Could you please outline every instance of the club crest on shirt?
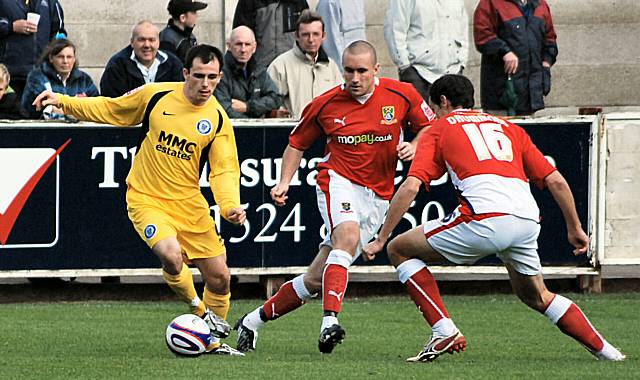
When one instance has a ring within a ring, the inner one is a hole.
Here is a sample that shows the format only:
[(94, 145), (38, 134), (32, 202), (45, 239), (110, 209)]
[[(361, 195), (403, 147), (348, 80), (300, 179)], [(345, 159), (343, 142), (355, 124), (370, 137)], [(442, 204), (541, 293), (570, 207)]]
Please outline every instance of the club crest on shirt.
[(202, 135), (207, 135), (211, 132), (212, 128), (212, 126), (211, 122), (207, 119), (202, 119), (196, 124), (196, 128), (198, 132)]
[(341, 204), (342, 210), (339, 212), (344, 213), (351, 213), (354, 211), (351, 209), (351, 205), (350, 202), (341, 202)]
[(156, 234), (157, 230), (156, 226), (152, 224), (150, 224), (146, 226), (144, 230), (144, 234), (147, 239), (151, 239)]
[(382, 114), (383, 120), (381, 120), (381, 124), (391, 125), (397, 122), (395, 118), (395, 107), (393, 106), (383, 106), (381, 110), (382, 110)]

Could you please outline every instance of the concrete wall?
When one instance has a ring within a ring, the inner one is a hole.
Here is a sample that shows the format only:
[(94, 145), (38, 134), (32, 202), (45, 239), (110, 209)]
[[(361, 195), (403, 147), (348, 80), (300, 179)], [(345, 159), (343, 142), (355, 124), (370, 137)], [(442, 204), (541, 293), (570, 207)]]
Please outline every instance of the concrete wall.
[[(139, 21), (145, 19), (152, 21), (161, 29), (165, 26), (169, 17), (166, 7), (168, 1), (162, 0), (141, 0), (133, 2), (126, 0), (59, 0), (64, 7), (66, 28), (69, 34), (69, 38), (77, 45), (81, 68), (89, 73), (98, 85), (105, 64), (113, 54), (129, 44), (132, 26)], [(222, 46), (223, 36), (224, 0), (208, 0), (209, 6), (200, 12), (199, 23), (196, 29), (196, 34), (200, 42)]]
[[(640, 44), (637, 40), (640, 35), (640, 0), (547, 0), (550, 5), (558, 35), (559, 55), (557, 64), (553, 67), (553, 89), (547, 100), (548, 109), (540, 114), (575, 114), (579, 106), (605, 106), (605, 111), (624, 110), (640, 110)], [(128, 44), (131, 28), (134, 23), (142, 19), (149, 19), (161, 27), (167, 22), (166, 0), (141, 0), (134, 2), (122, 0), (60, 0), (65, 10), (67, 27), (71, 39), (77, 43), (82, 67), (98, 81), (105, 63), (112, 54)], [(196, 34), (201, 42), (211, 43), (221, 48), (230, 27), (237, 0), (208, 0), (209, 6), (201, 12)], [(384, 75), (395, 77), (396, 71), (389, 57), (383, 35), (383, 22), (388, 0), (364, 0), (367, 11), (367, 33), (370, 40), (379, 50)], [(475, 84), (479, 86), (479, 55), (472, 45), (467, 73)], [(469, 15), (471, 19), (477, 0), (465, 0)], [(309, 4), (314, 7), (318, 0), (309, 0)]]
[(606, 158), (607, 164), (605, 188), (605, 196), (604, 260), (601, 260), (606, 264), (640, 264), (640, 242), (638, 238), (640, 234), (640, 188), (638, 182), (640, 175), (640, 168), (637, 163), (640, 162), (640, 113), (608, 114), (605, 119), (606, 137)]

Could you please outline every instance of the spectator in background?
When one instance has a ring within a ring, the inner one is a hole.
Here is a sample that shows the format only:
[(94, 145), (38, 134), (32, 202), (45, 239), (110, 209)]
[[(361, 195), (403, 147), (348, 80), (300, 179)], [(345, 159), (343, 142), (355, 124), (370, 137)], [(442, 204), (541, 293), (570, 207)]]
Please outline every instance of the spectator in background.
[(549, 6), (545, 0), (480, 0), (474, 12), (474, 39), (477, 50), (482, 54), (481, 67), (481, 106), (487, 112), (501, 115), (505, 115), (510, 106), (506, 104), (505, 95), (508, 79), (512, 82), (516, 96), (514, 110), (516, 115), (531, 115), (536, 111), (544, 108), (544, 98), (551, 90), (551, 76), (550, 67), (555, 63), (558, 52), (556, 37)]
[(243, 25), (252, 29), (256, 37), (257, 43), (256, 60), (258, 64), (267, 67), (276, 57), (290, 49), (294, 44), (294, 34), (297, 21), (302, 11), (309, 8), (307, 0), (239, 0), (236, 7), (233, 22), (233, 28)]
[(19, 99), (13, 89), (9, 86), (10, 80), (10, 74), (6, 66), (0, 63), (0, 119), (22, 119), (27, 117), (22, 110), (20, 104)]
[(224, 58), (223, 76), (215, 91), (215, 96), (231, 118), (257, 118), (262, 117), (281, 106), (282, 98), (275, 84), (269, 76), (265, 67), (256, 63), (254, 56), (256, 49), (256, 43), (254, 33), (247, 26), (240, 26), (233, 29), (227, 42), (227, 51)]
[(160, 33), (160, 49), (175, 54), (184, 63), (187, 51), (192, 47), (197, 45), (197, 40), (193, 32), (195, 26), (198, 18), (197, 12), (207, 7), (206, 3), (190, 0), (171, 0), (168, 4), (168, 11), (171, 16), (166, 27)]
[(305, 106), (318, 95), (343, 82), (341, 72), (337, 64), (329, 58), (323, 49), (322, 44), (326, 37), (322, 17), (314, 11), (304, 10), (296, 26), (296, 46), (276, 58), (268, 68), (268, 72), (284, 97), (284, 105), (293, 118), (299, 119)]
[(156, 82), (174, 82), (183, 81), (182, 69), (183, 65), (179, 58), (171, 53), (159, 50), (159, 30), (151, 21), (144, 20), (135, 25), (132, 31), (130, 45), (126, 47), (111, 57), (106, 66), (100, 82), (100, 91), (103, 96), (112, 97), (118, 97), (130, 91), (147, 83)]
[(364, 4), (362, 0), (319, 0), (316, 7), (316, 11), (320, 14), (324, 21), (327, 37), (323, 44), (323, 48), (330, 58), (340, 65), (344, 48), (352, 42), (359, 40), (366, 40), (365, 25), (366, 25)]
[[(67, 36), (64, 27), (64, 16), (62, 8), (58, 0), (41, 1), (9, 0), (2, 0), (0, 4), (0, 61), (6, 65), (11, 75), (11, 86), (19, 98), (25, 86), (28, 73), (32, 70), (48, 43), (57, 36)], [(27, 20), (27, 13), (37, 13), (39, 17), (38, 23)]]
[[(90, 76), (78, 68), (79, 63), (76, 57), (76, 46), (67, 39), (55, 39), (47, 46), (41, 58), (39, 66), (35, 67), (29, 74), (27, 78), (27, 83), (22, 96), (22, 106), (29, 118), (38, 119), (42, 115), (42, 111), (37, 111), (32, 104), (37, 95), (46, 90), (51, 90), (55, 92), (77, 97), (92, 96), (98, 96), (99, 92)], [(63, 114), (62, 110), (56, 110), (56, 114)]]
[(384, 28), (384, 34), (392, 60), (398, 68), (399, 79), (404, 82), (412, 83), (426, 101), (428, 97), (428, 91), (431, 84), (441, 76), (447, 74), (461, 74), (467, 63), (469, 43), (468, 38), (468, 25), (469, 21), (463, 0), (449, 0), (445, 1), (429, 0), (391, 0), (385, 17)]

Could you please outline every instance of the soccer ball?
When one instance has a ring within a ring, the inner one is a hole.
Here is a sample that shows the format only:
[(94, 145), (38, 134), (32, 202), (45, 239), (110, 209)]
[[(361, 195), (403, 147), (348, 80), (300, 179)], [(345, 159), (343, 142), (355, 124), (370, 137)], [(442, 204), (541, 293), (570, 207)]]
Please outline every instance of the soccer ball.
[(205, 352), (206, 348), (211, 342), (210, 328), (204, 320), (197, 316), (192, 314), (185, 314), (177, 317), (169, 324), (166, 330), (166, 343), (169, 349), (176, 355), (189, 356), (197, 356)]

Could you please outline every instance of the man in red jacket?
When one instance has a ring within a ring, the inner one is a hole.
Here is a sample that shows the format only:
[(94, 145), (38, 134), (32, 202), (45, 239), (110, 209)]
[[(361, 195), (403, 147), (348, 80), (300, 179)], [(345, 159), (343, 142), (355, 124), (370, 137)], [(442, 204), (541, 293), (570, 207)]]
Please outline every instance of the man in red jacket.
[[(491, 113), (505, 115), (507, 109), (512, 108), (517, 115), (529, 115), (544, 108), (544, 98), (551, 90), (551, 76), (550, 67), (555, 63), (558, 52), (554, 27), (549, 6), (545, 0), (480, 0), (474, 13), (473, 26), (475, 44), (478, 51), (482, 54), (481, 69), (481, 105), (484, 110)], [(504, 94), (508, 78), (513, 82), (517, 96), (515, 106), (508, 104)]]

